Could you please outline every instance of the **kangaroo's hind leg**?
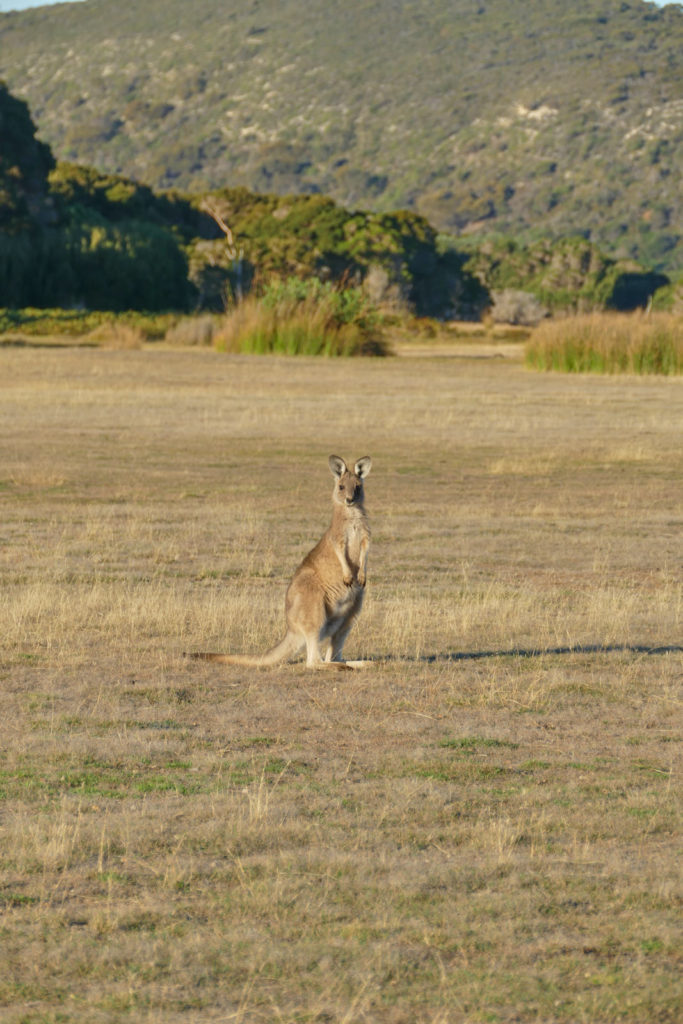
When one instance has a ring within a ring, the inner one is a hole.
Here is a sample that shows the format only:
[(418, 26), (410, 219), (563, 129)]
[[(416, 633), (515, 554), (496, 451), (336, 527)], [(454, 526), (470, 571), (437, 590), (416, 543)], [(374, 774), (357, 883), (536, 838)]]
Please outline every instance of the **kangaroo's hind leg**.
[(307, 634), (305, 638), (306, 644), (306, 663), (308, 667), (314, 667), (323, 663), (323, 658), (321, 653), (319, 632), (315, 631)]
[(321, 645), (324, 637), (324, 631), (327, 618), (323, 593), (313, 573), (308, 568), (299, 570), (290, 584), (286, 597), (286, 617), (289, 630), (300, 637), (306, 648), (306, 664), (311, 667), (322, 663)]
[(343, 649), (345, 642), (352, 627), (361, 610), (364, 595), (364, 591), (361, 588), (356, 595), (353, 603), (346, 613), (334, 627), (330, 634), (330, 647), (328, 648), (327, 657), (333, 662), (343, 662)]

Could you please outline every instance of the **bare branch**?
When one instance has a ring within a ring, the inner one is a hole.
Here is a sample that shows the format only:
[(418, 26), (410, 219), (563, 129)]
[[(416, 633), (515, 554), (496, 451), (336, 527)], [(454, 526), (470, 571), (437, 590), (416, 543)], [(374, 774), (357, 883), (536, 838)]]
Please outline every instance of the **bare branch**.
[(235, 246), (233, 233), (221, 215), (217, 208), (206, 198), (201, 201), (200, 207), (203, 211), (208, 213), (225, 235), (228, 247), (228, 255), (233, 262), (237, 257), (237, 251)]
[(208, 198), (204, 198), (199, 207), (212, 218), (224, 234), (226, 238), (227, 254), (232, 263), (236, 278), (235, 291), (235, 299), (237, 303), (241, 303), (243, 296), (242, 276), (243, 258), (243, 249), (237, 250), (234, 239), (233, 233), (216, 206)]

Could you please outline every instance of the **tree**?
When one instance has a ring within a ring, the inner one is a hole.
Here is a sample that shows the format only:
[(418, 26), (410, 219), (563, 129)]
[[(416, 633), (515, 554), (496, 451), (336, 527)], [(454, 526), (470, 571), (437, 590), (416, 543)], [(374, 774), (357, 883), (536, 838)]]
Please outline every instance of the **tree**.
[(55, 162), (49, 147), (36, 139), (36, 128), (30, 115), (28, 105), (10, 93), (4, 82), (0, 81), (0, 230), (14, 232), (49, 222), (52, 218), (48, 194), (47, 177)]

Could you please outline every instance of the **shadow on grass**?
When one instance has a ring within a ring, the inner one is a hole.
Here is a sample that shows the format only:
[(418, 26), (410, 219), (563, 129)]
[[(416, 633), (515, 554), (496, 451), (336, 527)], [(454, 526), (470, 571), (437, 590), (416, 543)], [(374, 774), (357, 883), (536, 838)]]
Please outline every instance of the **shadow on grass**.
[(73, 348), (98, 348), (103, 346), (94, 341), (85, 340), (78, 336), (61, 336), (48, 341), (42, 337), (32, 337), (8, 335), (0, 337), (0, 347), (13, 348), (46, 349)]
[(498, 650), (446, 652), (435, 654), (425, 654), (416, 659), (395, 659), (399, 660), (415, 660), (426, 663), (469, 661), (503, 657), (528, 658), (528, 659), (554, 655), (587, 654), (630, 653), (652, 656), (672, 653), (683, 652), (683, 645), (669, 644), (653, 646), (637, 644), (578, 644), (544, 648), (513, 648)]

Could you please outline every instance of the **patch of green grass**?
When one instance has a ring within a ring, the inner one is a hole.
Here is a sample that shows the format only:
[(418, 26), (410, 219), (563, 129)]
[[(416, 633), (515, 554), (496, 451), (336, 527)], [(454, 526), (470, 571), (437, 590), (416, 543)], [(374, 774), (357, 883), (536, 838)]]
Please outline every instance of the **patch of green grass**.
[(672, 773), (672, 769), (670, 766), (658, 765), (648, 761), (638, 761), (633, 763), (633, 768), (637, 771), (650, 773), (656, 776), (660, 776), (664, 779), (668, 779)]
[(187, 796), (200, 793), (221, 792), (230, 787), (243, 787), (262, 780), (275, 780), (284, 774), (293, 775), (305, 774), (310, 770), (306, 764), (272, 757), (264, 761), (248, 760), (236, 760), (222, 767), (220, 772), (204, 773), (194, 772), (191, 761), (174, 757), (119, 762), (86, 756), (80, 763), (55, 761), (51, 766), (28, 764), (0, 769), (0, 793), (5, 798), (35, 800), (71, 793), (91, 797), (110, 798), (120, 800), (132, 795), (172, 792)]
[(125, 723), (128, 728), (143, 730), (150, 730), (165, 731), (182, 730), (186, 727), (172, 719), (164, 719), (156, 721), (146, 721), (130, 720)]
[(404, 775), (446, 782), (487, 781), (501, 776), (510, 770), (504, 766), (457, 761), (435, 761), (422, 763), (406, 762), (402, 769)]
[(118, 313), (58, 308), (24, 308), (18, 309), (0, 308), (0, 334), (15, 334), (37, 338), (52, 336), (82, 337), (91, 333), (119, 326), (137, 330), (145, 340), (157, 340), (163, 338), (179, 317), (174, 313), (149, 313), (130, 311)]
[(0, 891), (0, 905), (7, 908), (31, 906), (40, 902), (39, 897), (8, 891)]
[(517, 749), (519, 744), (509, 741), (500, 740), (493, 738), (477, 736), (468, 736), (459, 738), (445, 739), (440, 742), (439, 746), (446, 748), (461, 750), (467, 753), (474, 753), (477, 749), (496, 748), (502, 748)]

